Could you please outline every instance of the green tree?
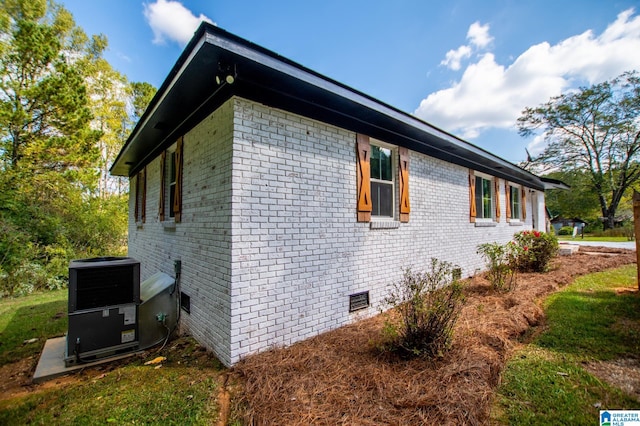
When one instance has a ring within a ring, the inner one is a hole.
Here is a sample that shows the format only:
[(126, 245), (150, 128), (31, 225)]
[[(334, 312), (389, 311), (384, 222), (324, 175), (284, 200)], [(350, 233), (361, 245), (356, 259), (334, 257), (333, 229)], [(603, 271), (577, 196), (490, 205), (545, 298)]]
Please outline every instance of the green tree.
[(112, 163), (126, 138), (126, 134), (130, 126), (130, 119), (127, 110), (128, 90), (128, 82), (124, 76), (112, 68), (110, 64), (104, 59), (100, 59), (93, 62), (89, 68), (87, 83), (89, 98), (89, 105), (93, 115), (93, 119), (91, 123), (92, 128), (99, 131), (101, 136), (97, 142), (99, 157), (97, 163), (100, 173), (97, 190), (98, 195), (104, 198), (114, 194), (122, 194), (128, 186), (122, 178), (111, 176), (108, 171)]
[(132, 104), (133, 110), (132, 119), (137, 122), (141, 117), (152, 99), (156, 92), (156, 88), (147, 82), (132, 82), (130, 85), (132, 96)]
[(125, 196), (109, 194), (99, 177), (116, 154), (131, 123), (129, 108), (131, 96), (126, 79), (112, 69), (101, 56), (108, 43), (103, 36), (88, 37), (74, 22), (70, 13), (52, 1), (42, 0), (0, 0), (0, 189), (0, 296), (46, 288), (56, 288), (63, 284), (69, 260), (73, 258), (123, 253), (127, 222), (127, 201)]
[(573, 169), (575, 170), (551, 172), (544, 176), (546, 177), (562, 181), (570, 186), (571, 190), (554, 189), (545, 191), (545, 199), (546, 205), (553, 217), (560, 215), (567, 218), (572, 218), (576, 217), (586, 220), (596, 220), (600, 215), (600, 208), (597, 195), (592, 190), (590, 173), (583, 170)]
[(540, 166), (548, 170), (585, 172), (588, 177), (589, 189), (596, 196), (605, 227), (612, 228), (617, 209), (625, 191), (640, 180), (640, 167), (638, 160), (640, 145), (640, 77), (636, 71), (624, 73), (609, 81), (582, 88), (577, 91), (555, 97), (546, 103), (534, 108), (526, 108), (518, 120), (519, 133), (526, 137), (542, 131), (547, 144), (543, 152), (531, 162), (533, 166)]
[(84, 65), (99, 57), (105, 45), (104, 37), (88, 38), (81, 29), (76, 26), (71, 15), (66, 9), (45, 0), (0, 0), (0, 23), (0, 103), (0, 157), (4, 169), (34, 173), (53, 172), (67, 176), (71, 180), (81, 180), (88, 184), (97, 177), (90, 170), (97, 157), (95, 142), (100, 134), (89, 127), (91, 116), (85, 84)]

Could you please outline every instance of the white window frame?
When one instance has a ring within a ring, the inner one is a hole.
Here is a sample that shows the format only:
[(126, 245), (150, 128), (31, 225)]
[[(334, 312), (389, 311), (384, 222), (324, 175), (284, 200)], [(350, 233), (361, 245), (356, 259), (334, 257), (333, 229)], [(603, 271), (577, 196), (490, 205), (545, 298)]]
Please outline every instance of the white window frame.
[[(511, 184), (511, 182), (508, 186), (509, 194), (509, 199), (511, 215), (510, 221), (518, 222), (522, 222), (522, 186), (517, 184)], [(518, 200), (518, 205), (519, 207), (517, 216), (515, 215), (513, 207), (514, 206), (513, 201), (514, 203), (512, 188), (516, 189), (517, 196)]]
[[(476, 202), (476, 222), (494, 222), (496, 218), (495, 217), (495, 184), (495, 179), (493, 176), (480, 172), (474, 171), (474, 185), (476, 185), (476, 200), (473, 201)], [(491, 205), (489, 209), (490, 215), (489, 217), (484, 217), (484, 206), (482, 202), (479, 206), (476, 201), (478, 198), (483, 201), (483, 194), (478, 195), (478, 192), (476, 183), (478, 178), (481, 178), (490, 182), (489, 189), (490, 187), (490, 193)]]
[[(398, 155), (397, 146), (375, 139), (371, 138), (370, 143), (372, 153), (371, 158), (373, 155), (373, 146), (390, 150), (391, 166), (391, 181), (373, 178), (371, 172), (370, 184), (375, 183), (390, 184), (392, 189), (391, 200), (391, 210), (392, 216), (376, 215), (372, 213), (371, 217), (372, 221), (396, 220), (397, 215), (396, 210), (396, 196), (397, 174), (397, 167)], [(373, 188), (371, 188), (371, 193), (373, 199)]]

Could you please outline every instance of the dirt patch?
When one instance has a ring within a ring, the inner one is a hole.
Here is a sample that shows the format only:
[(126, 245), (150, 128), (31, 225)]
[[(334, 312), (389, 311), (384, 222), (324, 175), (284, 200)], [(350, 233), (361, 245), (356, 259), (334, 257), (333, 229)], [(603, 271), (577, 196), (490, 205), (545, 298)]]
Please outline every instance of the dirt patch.
[(543, 274), (520, 274), (517, 288), (507, 295), (494, 292), (487, 280), (480, 275), (471, 279), (466, 288), (466, 303), (458, 322), (452, 350), (439, 360), (399, 360), (380, 353), (376, 346), (384, 320), (381, 315), (323, 334), (283, 349), (276, 349), (246, 358), (233, 368), (232, 372), (239, 385), (234, 412), (240, 413), (247, 424), (354, 424), (363, 425), (396, 424), (483, 424), (487, 422), (494, 389), (499, 385), (504, 364), (516, 342), (544, 321), (543, 311), (537, 303), (539, 299), (569, 283), (577, 276), (635, 262), (635, 252), (614, 248), (615, 257), (606, 249), (588, 247), (588, 251), (601, 255), (585, 254), (580, 251), (573, 255), (554, 258), (550, 272)]
[(618, 387), (628, 394), (632, 395), (640, 402), (640, 360), (636, 359), (628, 358), (604, 362), (605, 361), (585, 363), (583, 366), (588, 372), (614, 387)]
[(16, 362), (4, 365), (0, 369), (0, 401), (26, 395), (38, 391), (63, 387), (71, 384), (78, 383), (79, 379), (77, 375), (70, 375), (64, 376), (39, 384), (34, 384), (32, 379), (38, 359), (35, 356)]
[[(76, 370), (65, 375), (37, 384), (33, 382), (33, 376), (39, 357), (32, 357), (12, 363), (0, 366), (0, 401), (48, 390), (61, 388), (71, 385), (103, 378), (106, 374), (132, 362), (137, 359), (146, 360), (154, 350), (149, 350), (124, 359), (110, 361), (106, 363)], [(184, 352), (179, 356), (180, 362), (196, 364), (208, 362), (214, 356), (199, 345), (193, 349), (194, 345), (188, 340), (181, 338), (173, 342), (172, 346), (166, 350), (170, 352)]]

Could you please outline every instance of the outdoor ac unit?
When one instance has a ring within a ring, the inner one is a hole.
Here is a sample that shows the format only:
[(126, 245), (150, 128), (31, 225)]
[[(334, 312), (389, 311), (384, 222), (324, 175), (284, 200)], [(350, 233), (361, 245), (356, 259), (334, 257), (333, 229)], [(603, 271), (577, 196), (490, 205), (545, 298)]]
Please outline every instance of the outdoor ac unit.
[(103, 257), (98, 258), (75, 260), (70, 263), (69, 270), (68, 326), (65, 362), (67, 366), (135, 350), (139, 347), (138, 307), (140, 303), (140, 264), (136, 259), (125, 257)]

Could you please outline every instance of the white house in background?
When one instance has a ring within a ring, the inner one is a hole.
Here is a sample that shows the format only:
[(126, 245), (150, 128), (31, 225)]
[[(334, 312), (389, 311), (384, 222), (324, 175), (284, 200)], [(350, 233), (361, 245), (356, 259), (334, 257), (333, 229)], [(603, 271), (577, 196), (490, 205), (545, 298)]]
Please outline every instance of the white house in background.
[(181, 326), (229, 366), (245, 355), (277, 345), (287, 345), (350, 322), (357, 318), (375, 314), (389, 284), (400, 278), (403, 266), (425, 267), (432, 257), (458, 264), (464, 277), (484, 267), (475, 247), (482, 242), (508, 242), (514, 233), (526, 229), (545, 229), (544, 184), (539, 177), (410, 115), (207, 23), (199, 28), (145, 112), (114, 163), (112, 174), (130, 177), (129, 255), (140, 261), (142, 280), (159, 271), (174, 275), (174, 262), (181, 260)]

